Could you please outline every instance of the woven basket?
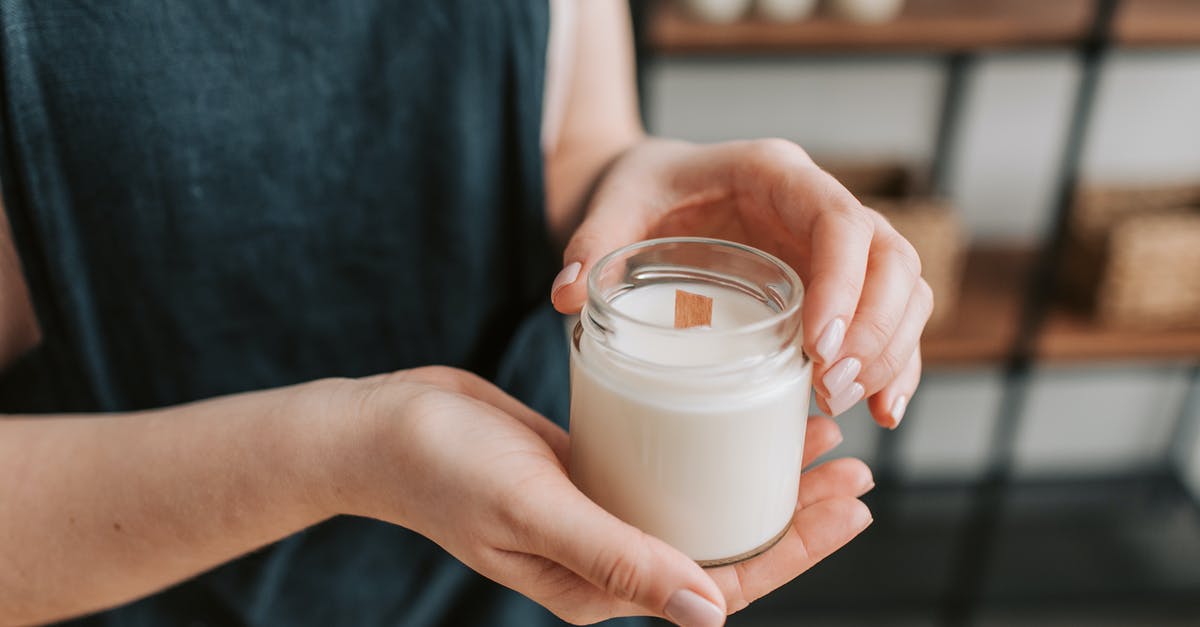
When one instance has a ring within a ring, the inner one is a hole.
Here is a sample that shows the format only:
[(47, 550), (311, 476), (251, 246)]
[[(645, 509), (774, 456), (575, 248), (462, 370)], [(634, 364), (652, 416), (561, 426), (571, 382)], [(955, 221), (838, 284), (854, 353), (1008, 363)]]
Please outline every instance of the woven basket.
[(952, 319), (959, 296), (966, 246), (966, 238), (956, 211), (947, 201), (933, 198), (929, 194), (928, 177), (920, 170), (900, 163), (883, 161), (858, 163), (824, 163), (823, 167), (834, 176), (867, 206), (880, 212), (913, 245), (922, 261), (922, 274), (934, 293), (935, 307), (928, 326), (933, 329)]
[(1200, 184), (1150, 188), (1086, 188), (1077, 194), (1071, 217), (1063, 274), (1065, 286), (1076, 301), (1092, 308), (1098, 320), (1108, 325), (1128, 327), (1159, 328), (1200, 325)]
[(864, 202), (885, 216), (894, 227), (913, 245), (922, 261), (922, 274), (934, 293), (935, 306), (929, 322), (930, 328), (936, 328), (951, 318), (957, 306), (965, 257), (965, 237), (958, 217), (952, 206), (943, 201), (917, 198), (904, 200), (868, 199)]

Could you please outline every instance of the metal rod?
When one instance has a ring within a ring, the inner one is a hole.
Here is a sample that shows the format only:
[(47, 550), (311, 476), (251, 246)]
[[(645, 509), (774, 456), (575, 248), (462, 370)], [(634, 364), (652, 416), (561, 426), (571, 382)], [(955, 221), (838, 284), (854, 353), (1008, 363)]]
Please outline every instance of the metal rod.
[(649, 93), (648, 76), (648, 68), (653, 60), (654, 50), (649, 44), (647, 37), (647, 31), (653, 3), (643, 0), (630, 0), (629, 4), (634, 40), (636, 83), (637, 87), (639, 111), (643, 124), (648, 127), (649, 123), (648, 115), (650, 100), (653, 95)]
[(966, 53), (955, 53), (946, 58), (945, 65), (945, 76), (930, 173), (930, 177), (934, 192), (941, 196), (947, 196), (949, 192), (949, 181), (956, 144), (955, 140), (962, 125), (962, 115), (967, 73), (974, 57)]
[[(956, 136), (962, 125), (961, 121), (967, 72), (974, 56), (964, 52), (950, 54), (945, 60), (945, 75), (930, 170), (930, 183), (934, 193), (944, 196), (948, 194), (949, 165), (952, 160)], [(881, 433), (876, 445), (874, 462), (876, 485), (875, 507), (880, 510), (892, 508), (899, 485), (899, 451), (901, 432)], [(908, 407), (909, 423), (920, 414), (918, 398), (914, 398)]]
[[(1186, 457), (1193, 455), (1200, 455), (1200, 361), (1192, 364), (1189, 370), (1187, 388), (1181, 400), (1179, 411), (1174, 423), (1168, 445), (1170, 449), (1164, 461), (1165, 466), (1164, 470), (1180, 484), (1188, 493), (1194, 509), (1200, 515), (1200, 497), (1187, 490), (1180, 466), (1186, 463)], [(1185, 448), (1190, 445), (1196, 448), (1190, 451)], [(1200, 488), (1192, 485), (1192, 491)]]
[(970, 624), (984, 589), (1004, 511), (1004, 502), (1011, 479), (1015, 444), (1029, 399), (1030, 372), (1036, 357), (1036, 341), (1053, 297), (1056, 271), (1063, 253), (1069, 210), (1078, 178), (1080, 159), (1092, 113), (1103, 58), (1109, 45), (1112, 19), (1119, 0), (1095, 0), (1091, 31), (1079, 50), (1081, 73), (1076, 91), (1063, 152), (1055, 199), (1055, 217), (1050, 235), (1046, 238), (1030, 275), (1013, 345), (1005, 364), (1004, 389), (993, 430), (987, 466), (962, 530), (942, 618), (943, 624), (956, 626)]

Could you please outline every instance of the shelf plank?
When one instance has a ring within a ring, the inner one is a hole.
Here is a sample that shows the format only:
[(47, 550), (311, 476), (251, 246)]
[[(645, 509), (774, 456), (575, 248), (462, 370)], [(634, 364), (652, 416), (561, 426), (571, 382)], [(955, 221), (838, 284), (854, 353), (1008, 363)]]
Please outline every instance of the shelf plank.
[[(928, 366), (941, 367), (1000, 363), (1008, 357), (1015, 336), (1022, 297), (1035, 256), (1033, 250), (1026, 248), (982, 248), (969, 251), (958, 309), (953, 318), (940, 327), (929, 330), (922, 339), (923, 358)], [(1041, 362), (1057, 363), (1138, 360), (1179, 360), (1200, 362), (1200, 327), (1172, 329), (1107, 328), (1083, 312), (1057, 303), (1051, 308), (1035, 345), (1035, 356)]]
[(1021, 302), (1021, 292), (1034, 257), (1023, 249), (973, 249), (968, 253), (957, 308), (945, 323), (926, 332), (922, 339), (922, 357), (926, 365), (963, 365), (1001, 362), (1008, 356), (1016, 334)]
[(1195, 0), (1123, 0), (1114, 23), (1115, 39), (1120, 46), (1141, 47), (1191, 46), (1200, 44), (1200, 3)]
[(822, 14), (795, 23), (774, 23), (751, 17), (729, 24), (709, 24), (693, 19), (675, 3), (660, 0), (652, 10), (648, 28), (648, 42), (657, 53), (669, 55), (775, 53), (832, 51), (850, 52), (879, 50), (937, 52), (1069, 45), (1079, 41), (1087, 32), (1093, 8), (1089, 0), (909, 0), (900, 16), (890, 22), (874, 25), (853, 23)]
[(1046, 321), (1044, 331), (1038, 342), (1038, 357), (1047, 361), (1063, 362), (1130, 360), (1190, 360), (1200, 362), (1200, 327), (1165, 330), (1149, 330), (1114, 328), (1106, 328), (1089, 319), (1084, 313), (1060, 307), (1051, 311)]

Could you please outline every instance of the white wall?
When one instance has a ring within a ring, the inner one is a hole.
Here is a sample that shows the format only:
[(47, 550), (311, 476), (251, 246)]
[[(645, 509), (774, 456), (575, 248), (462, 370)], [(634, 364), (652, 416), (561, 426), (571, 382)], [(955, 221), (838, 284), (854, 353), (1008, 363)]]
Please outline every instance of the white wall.
[(1200, 179), (1200, 53), (1175, 53), (1168, 55), (1145, 53), (1126, 53), (1114, 57), (1103, 71), (1093, 133), (1085, 150), (1084, 171), (1089, 178), (1100, 180), (1159, 180)]
[[(922, 162), (931, 156), (943, 81), (943, 65), (934, 57), (901, 58), (896, 60), (799, 58), (791, 59), (662, 59), (650, 67), (648, 124), (658, 133), (700, 141), (769, 136), (792, 138), (816, 155), (869, 158), (890, 157)], [(1072, 98), (1080, 73), (1074, 58), (1064, 51), (1032, 54), (998, 54), (981, 57), (969, 71), (965, 104), (951, 163), (951, 191), (973, 236), (985, 240), (1027, 240), (1039, 236), (1047, 224)], [(1150, 53), (1124, 52), (1113, 55), (1102, 71), (1093, 124), (1084, 147), (1084, 177), (1093, 180), (1171, 180), (1200, 178), (1200, 52)]]
[[(648, 123), (659, 134), (702, 141), (716, 141), (740, 138), (778, 136), (794, 140), (816, 155), (840, 157), (872, 157), (885, 156), (922, 161), (931, 156), (942, 77), (937, 65), (930, 60), (904, 61), (834, 61), (818, 62), (774, 59), (757, 61), (671, 60), (654, 65), (650, 84), (651, 106)], [(837, 115), (836, 123), (830, 124), (830, 115)]]
[[(662, 59), (650, 69), (648, 123), (657, 133), (703, 141), (776, 135), (793, 139), (815, 154), (843, 158), (897, 158), (922, 162), (931, 156), (943, 81), (942, 65), (936, 58), (896, 59)], [(952, 151), (950, 192), (975, 240), (1033, 240), (1047, 228), (1072, 96), (1079, 77), (1078, 65), (1069, 53), (1033, 53), (982, 56), (970, 69), (961, 122)], [(1037, 373), (1016, 452), (1019, 473), (1029, 476), (1119, 472), (1159, 465), (1167, 460), (1171, 431), (1180, 412), (1186, 386), (1186, 365), (1165, 363), (1041, 368)], [(1110, 181), (1200, 179), (1200, 53), (1118, 53), (1104, 64), (1094, 118), (1082, 157), (1086, 179)], [(880, 434), (860, 406), (840, 420), (847, 437), (840, 453), (870, 457), (879, 437), (898, 437), (903, 476), (915, 479), (960, 477), (980, 472), (1003, 386), (998, 369), (928, 373), (911, 416), (897, 434)], [(1187, 442), (1177, 443), (1178, 463), (1200, 494), (1200, 428), (1196, 428)], [(1188, 417), (1197, 423), (1200, 408), (1192, 407)]]
[(976, 238), (990, 240), (1029, 240), (1040, 236), (1048, 226), (1068, 120), (1079, 75), (1077, 66), (1066, 53), (986, 57), (976, 63), (968, 82), (965, 108), (952, 153), (950, 186), (952, 199), (962, 212), (964, 223)]

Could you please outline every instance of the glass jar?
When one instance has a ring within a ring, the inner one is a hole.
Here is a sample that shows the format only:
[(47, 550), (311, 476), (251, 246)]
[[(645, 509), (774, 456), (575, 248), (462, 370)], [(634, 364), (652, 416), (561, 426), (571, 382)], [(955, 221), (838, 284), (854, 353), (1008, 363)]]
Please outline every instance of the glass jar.
[[(577, 486), (594, 501), (624, 521), (676, 547), (704, 566), (722, 565), (754, 557), (774, 544), (789, 527), (797, 498), (812, 365), (801, 349), (802, 284), (793, 269), (767, 253), (737, 243), (701, 238), (665, 238), (637, 243), (610, 253), (594, 266), (588, 277), (588, 299), (572, 337), (571, 361), (570, 474)], [(675, 292), (677, 288), (713, 298), (712, 327), (677, 329), (673, 324)]]

